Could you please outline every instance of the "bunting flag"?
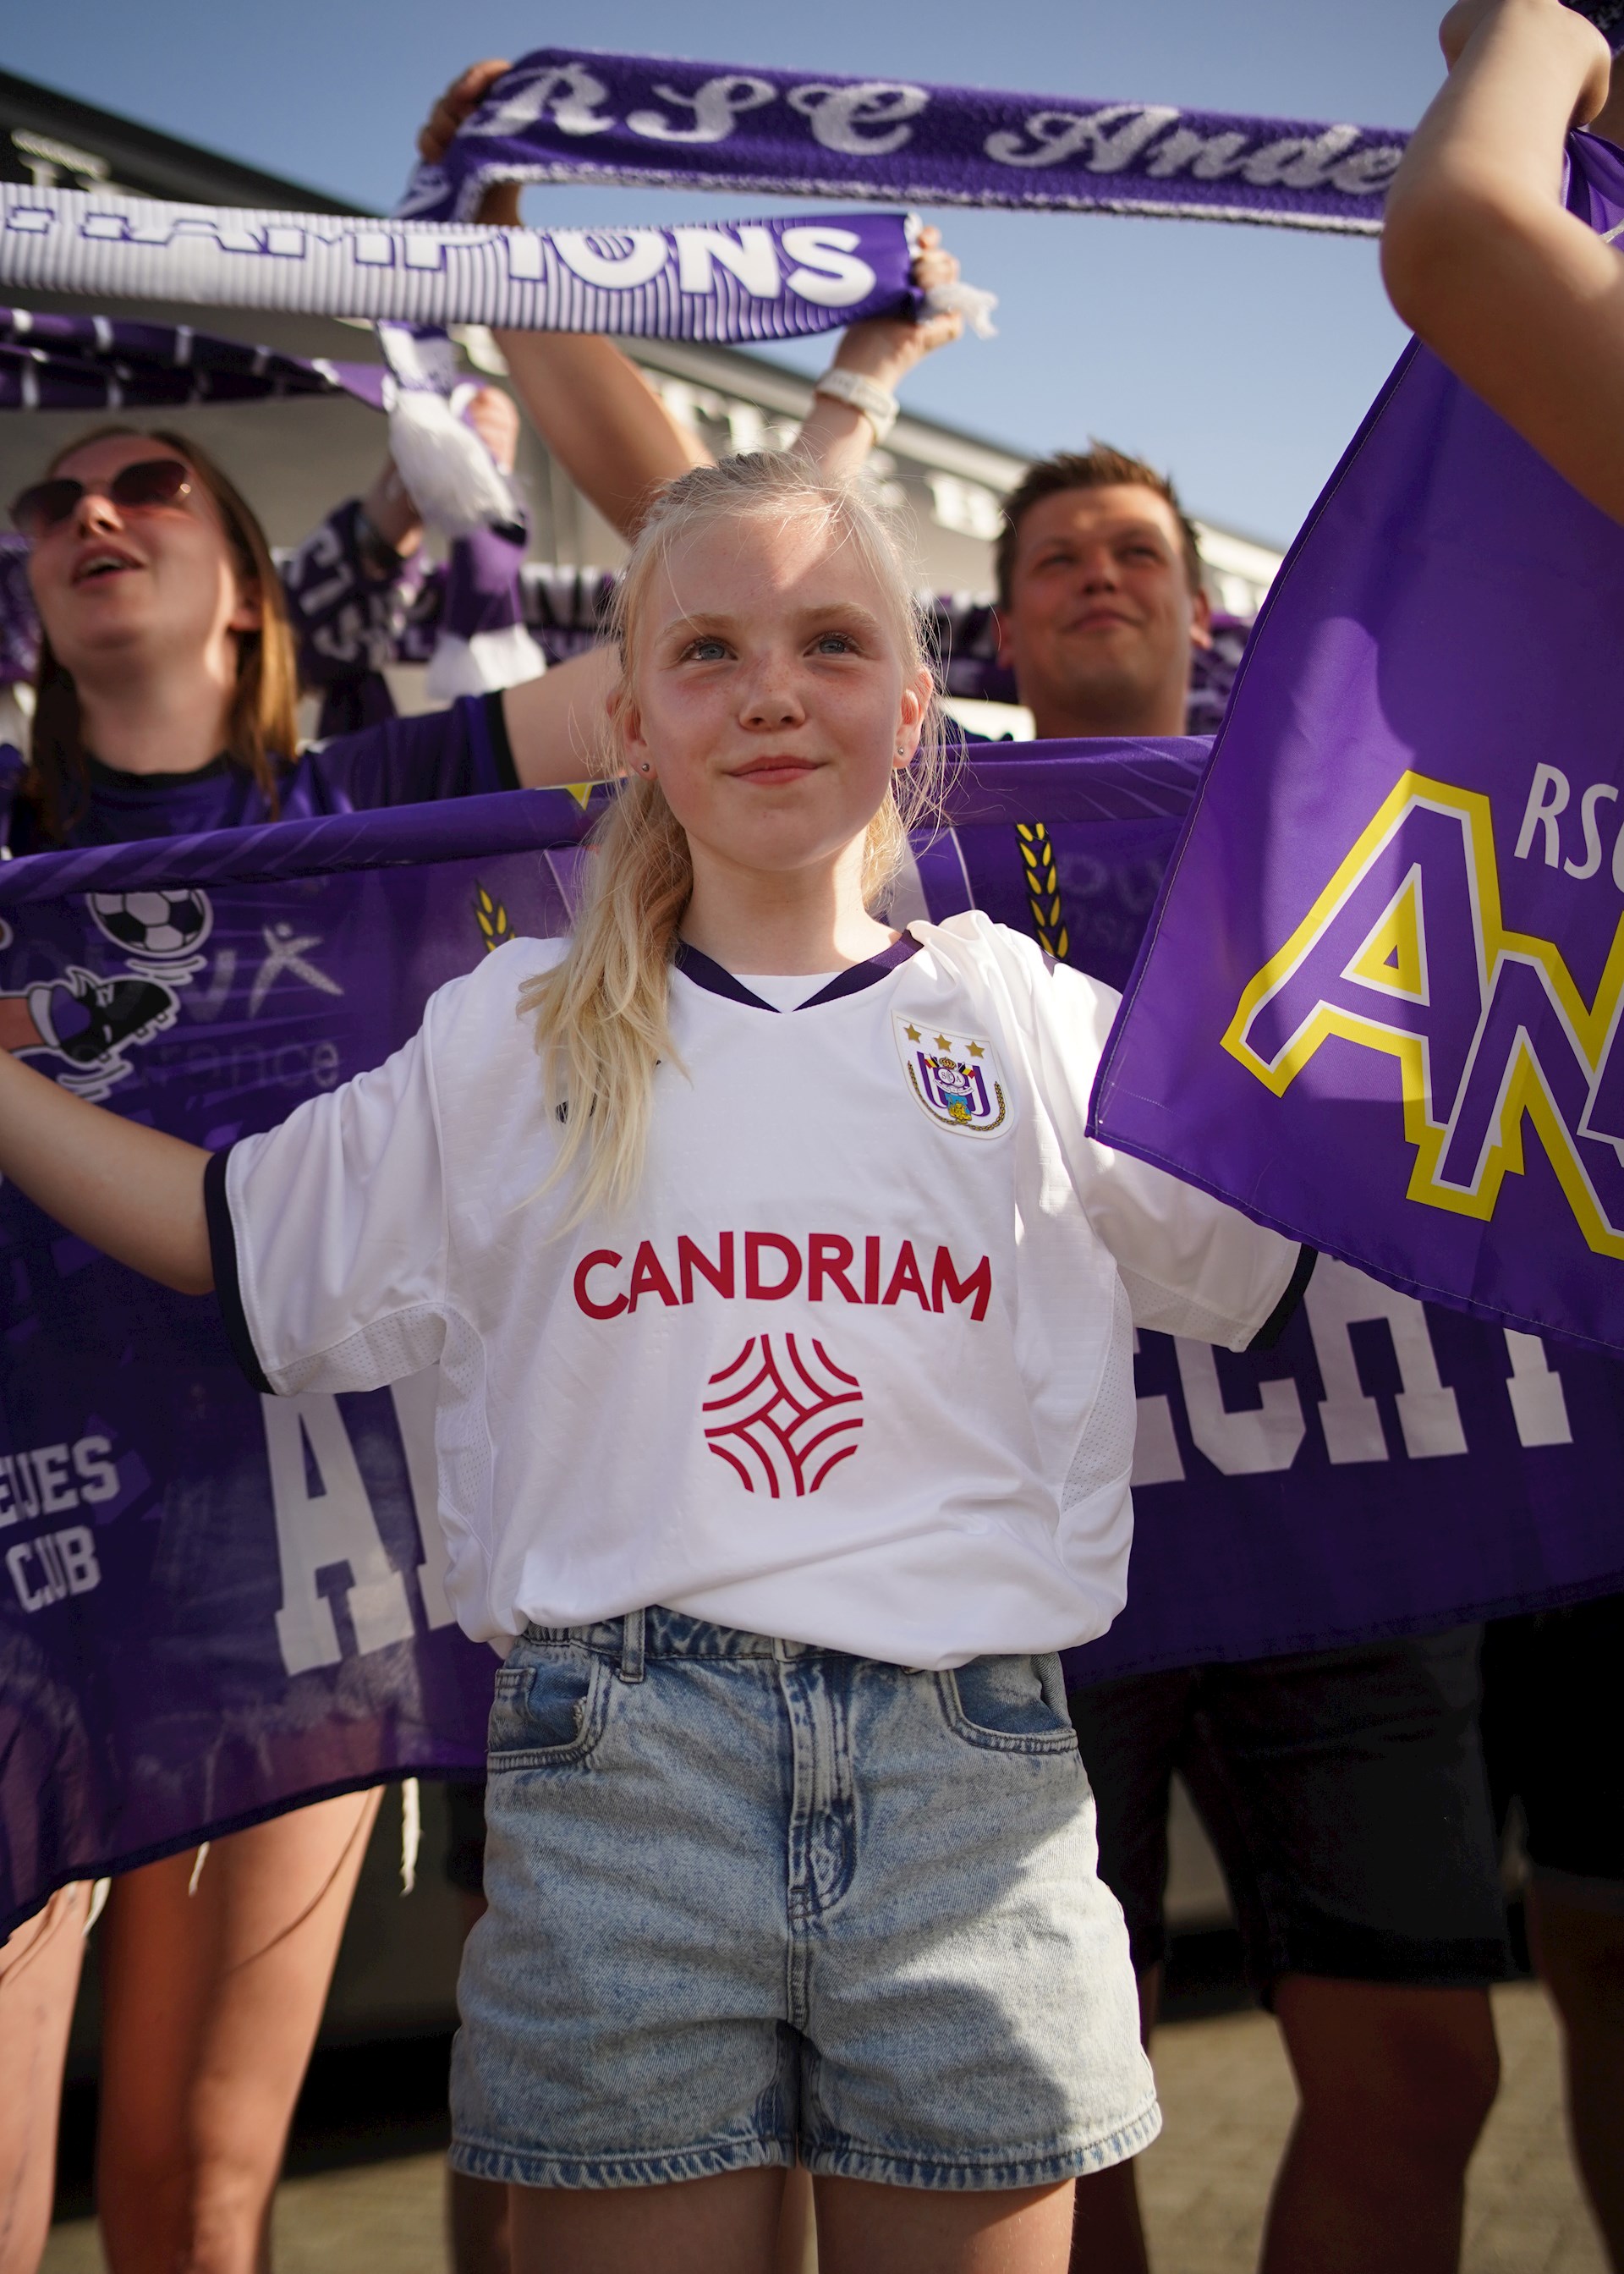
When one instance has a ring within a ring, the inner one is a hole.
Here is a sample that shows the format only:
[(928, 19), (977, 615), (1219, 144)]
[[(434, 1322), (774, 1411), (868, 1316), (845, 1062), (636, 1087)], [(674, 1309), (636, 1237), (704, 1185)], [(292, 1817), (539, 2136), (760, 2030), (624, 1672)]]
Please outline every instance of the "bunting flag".
[(0, 307), (0, 410), (104, 410), (344, 394), (377, 409), (381, 409), (388, 375), (381, 365), (304, 358), (215, 336), (187, 326), (151, 324), (96, 315), (39, 312)]
[(911, 227), (904, 215), (878, 213), (608, 230), (502, 229), (400, 219), (222, 208), (0, 182), (0, 285), (113, 298), (273, 309), (439, 328), (454, 323), (689, 340), (763, 340), (820, 333), (874, 316), (918, 312), (925, 297), (910, 283)]
[[(1410, 346), (1315, 508), (1264, 608), (1216, 745), (1214, 764), (1095, 1090), (1097, 1133), (1396, 1287), (1445, 1301), (1522, 1333), (1553, 1333), (1598, 1350), (1624, 1351), (1624, 767), (1618, 723), (1624, 703), (1624, 530), (1593, 507), (1423, 348)], [(1624, 229), (1624, 157), (1581, 134), (1571, 139), (1571, 208), (1605, 234)]]
[[(157, 1857), (315, 1797), (402, 1775), (477, 1771), (496, 1660), (454, 1627), (444, 1592), (428, 1376), (366, 1396), (261, 1399), (234, 1364), (213, 1301), (171, 1295), (95, 1253), (4, 1186), (0, 1214), (0, 1935), (61, 1883)], [(1306, 1316), (1267, 1357), (1241, 1357), (1147, 1334), (1139, 1354), (1138, 1534), (1124, 1618), (1071, 1663), (1071, 1677), (1308, 1647), (1624, 1585), (1615, 1504), (1624, 1429), (1617, 1367), (1474, 1323), (1326, 1263), (1312, 1282)], [(0, 866), (0, 1039), (70, 1088), (209, 1147), (274, 1124), (305, 1097), (380, 1061), (417, 1027), (426, 994), (516, 933), (553, 934), (566, 922), (583, 838), (602, 799), (538, 791), (33, 856)], [(1015, 748), (957, 771), (947, 831), (917, 843), (892, 917), (945, 917), (974, 905), (1115, 985), (1125, 980), (1208, 749), (1192, 742)]]
[(921, 82), (800, 73), (560, 48), (530, 52), (498, 79), (438, 165), (417, 167), (402, 212), (447, 220), (472, 218), (485, 187), (497, 180), (633, 184), (921, 203), (1110, 212), (1264, 223), (1353, 234), (1378, 233), (1384, 195), (1408, 137), (1386, 130), (1208, 114), (1170, 106), (936, 87)]

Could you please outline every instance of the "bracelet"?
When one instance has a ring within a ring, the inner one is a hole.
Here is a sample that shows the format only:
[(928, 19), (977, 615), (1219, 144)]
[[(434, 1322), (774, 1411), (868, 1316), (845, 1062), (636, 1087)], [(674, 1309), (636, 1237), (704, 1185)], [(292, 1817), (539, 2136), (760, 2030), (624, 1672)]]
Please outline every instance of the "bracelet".
[(898, 418), (899, 406), (895, 393), (865, 376), (835, 365), (824, 373), (815, 384), (813, 394), (842, 403), (860, 412), (870, 423), (876, 445), (884, 442)]

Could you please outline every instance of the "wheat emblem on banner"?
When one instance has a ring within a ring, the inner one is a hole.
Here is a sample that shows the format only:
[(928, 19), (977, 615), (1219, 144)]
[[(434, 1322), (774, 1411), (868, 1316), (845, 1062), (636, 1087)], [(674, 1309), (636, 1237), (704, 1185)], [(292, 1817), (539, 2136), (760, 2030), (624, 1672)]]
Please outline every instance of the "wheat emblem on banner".
[(493, 898), (482, 885), (476, 889), (475, 914), (486, 952), (492, 952), (515, 936), (504, 905)]

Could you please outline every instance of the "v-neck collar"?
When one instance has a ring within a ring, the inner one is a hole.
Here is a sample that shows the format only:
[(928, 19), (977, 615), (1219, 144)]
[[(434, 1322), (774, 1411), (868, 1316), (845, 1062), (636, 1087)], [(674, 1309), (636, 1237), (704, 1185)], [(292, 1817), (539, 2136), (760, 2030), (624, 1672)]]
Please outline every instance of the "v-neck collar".
[[(880, 983), (918, 951), (920, 943), (905, 930), (896, 941), (870, 959), (840, 971), (821, 990), (794, 1009), (801, 1011), (840, 999)], [(673, 956), (674, 968), (695, 984), (718, 996), (778, 1016), (778, 1006), (762, 998), (728, 971), (690, 945), (679, 941)]]

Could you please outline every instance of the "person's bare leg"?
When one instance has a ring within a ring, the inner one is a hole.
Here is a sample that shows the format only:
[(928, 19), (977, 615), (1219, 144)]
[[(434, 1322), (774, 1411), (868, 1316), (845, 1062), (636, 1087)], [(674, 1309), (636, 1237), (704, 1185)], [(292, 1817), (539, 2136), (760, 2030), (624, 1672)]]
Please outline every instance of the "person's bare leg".
[(658, 2269), (658, 2274), (771, 2274), (786, 2172), (778, 2167), (753, 2169), (672, 2185), (606, 2189), (512, 2188), (511, 2233), (514, 2274), (598, 2274), (598, 2270), (625, 2265)]
[(1301, 2105), (1274, 2189), (1260, 2265), (1266, 2274), (1453, 2274), (1459, 2264), (1466, 2168), (1498, 2089), (1499, 2063), (1487, 1992), (1340, 1981), (1298, 1975), (1276, 1984), (1275, 2008), (1301, 2093)]
[(127, 1875), (116, 1884), (103, 1925), (103, 2052), (97, 2200), (110, 2274), (267, 2274), (269, 2213), (293, 2109), (313, 2043), (351, 1898), (380, 1796), (375, 1789), (301, 1809), (213, 1844), (191, 1894), (195, 1850)]
[(1575, 2161), (1614, 2269), (1624, 2270), (1624, 1914), (1568, 1901), (1536, 1880), (1527, 1894), (1527, 1914), (1534, 1962), (1560, 2017), (1563, 2033), (1569, 2124)]
[(815, 2178), (820, 2274), (1065, 2274), (1072, 2236), (1072, 2183), (1020, 2190), (942, 2190), (888, 2186), (846, 2179)]
[[(1082, 2175), (1077, 2181), (1070, 2274), (1149, 2274), (1149, 2262), (1137, 2187), (1137, 2157), (1131, 2157), (1101, 2171)], [(1158, 2013), (1164, 1971), (1160, 1962), (1138, 1975), (1142, 2042), (1147, 2051)]]
[[(453, 2274), (508, 2274), (511, 2268), (509, 2188), (506, 2184), (447, 2169), (446, 2192), (447, 2233)], [(486, 1908), (485, 1897), (464, 1888), (460, 1893), (464, 1941)]]
[(57, 1890), (41, 1911), (22, 1924), (0, 1947), (0, 2274), (34, 2274), (48, 2238), (55, 2185), (57, 2131), (66, 2048), (81, 1966), (91, 1886), (82, 1881)]
[(812, 2180), (805, 2167), (798, 2163), (786, 2172), (780, 2209), (774, 2260), (774, 2274), (820, 2274)]

